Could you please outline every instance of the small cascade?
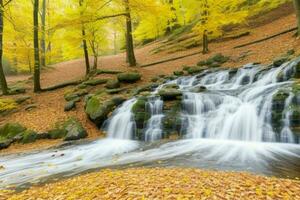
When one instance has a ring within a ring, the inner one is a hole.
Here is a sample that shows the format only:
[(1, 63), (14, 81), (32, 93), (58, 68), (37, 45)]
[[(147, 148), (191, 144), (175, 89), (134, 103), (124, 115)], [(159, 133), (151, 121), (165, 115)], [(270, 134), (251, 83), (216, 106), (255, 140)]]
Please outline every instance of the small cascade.
[(126, 101), (123, 105), (116, 110), (114, 112), (112, 116), (108, 121), (107, 123), (108, 123), (106, 130), (107, 130), (108, 136), (109, 138), (120, 139), (125, 139), (129, 140), (134, 138), (133, 137), (135, 131), (135, 127), (136, 127), (132, 112), (131, 113), (132, 108), (136, 101), (136, 99), (133, 99)]
[(285, 103), (285, 107), (283, 113), (283, 128), (280, 134), (280, 142), (285, 143), (295, 143), (295, 139), (293, 134), (290, 128), (290, 118), (292, 114), (289, 108), (290, 105), (294, 97), (294, 94), (292, 93), (290, 93), (288, 98), (286, 99)]
[(162, 139), (162, 133), (163, 135), (162, 126), (162, 120), (164, 116), (163, 113), (163, 102), (160, 97), (150, 97), (150, 98), (147, 103), (146, 108), (147, 106), (147, 111), (149, 112), (151, 116), (147, 124), (146, 130), (145, 133), (145, 141), (150, 142), (157, 140)]

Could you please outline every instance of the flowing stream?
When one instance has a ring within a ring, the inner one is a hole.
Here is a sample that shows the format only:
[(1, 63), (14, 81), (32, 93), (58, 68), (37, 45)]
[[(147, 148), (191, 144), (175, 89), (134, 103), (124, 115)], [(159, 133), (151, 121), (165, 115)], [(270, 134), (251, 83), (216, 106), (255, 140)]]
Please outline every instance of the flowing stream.
[[(109, 167), (154, 166), (171, 166), (198, 167), (227, 170), (236, 170), (249, 171), (269, 175), (296, 177), (300, 176), (300, 147), (297, 143), (298, 139), (291, 129), (290, 119), (292, 114), (289, 107), (296, 97), (291, 91), (291, 86), (293, 82), (289, 80), (297, 61), (293, 61), (276, 68), (264, 68), (259, 65), (249, 64), (232, 74), (230, 70), (220, 70), (213, 72), (206, 72), (193, 76), (179, 78), (161, 85), (148, 100), (147, 106), (150, 116), (145, 129), (145, 141), (135, 141), (136, 131), (136, 125), (131, 110), (137, 100), (135, 98), (127, 101), (113, 113), (112, 117), (106, 122), (105, 129), (108, 133), (108, 138), (86, 144), (76, 145), (26, 154), (4, 156), (0, 158), (0, 165), (4, 167), (0, 172), (0, 187), (6, 187), (10, 185), (20, 186), (30, 183), (36, 183), (54, 176), (60, 177), (74, 175), (88, 170)], [(181, 130), (182, 139), (176, 141), (162, 140), (163, 136), (162, 122), (164, 118), (163, 108), (164, 102), (160, 97), (155, 96), (156, 92), (163, 87), (171, 84), (177, 84), (183, 93), (181, 117), (182, 121)], [(277, 133), (272, 126), (272, 101), (274, 94), (283, 89), (289, 91), (289, 96), (285, 101), (282, 116), (282, 125), (279, 138)], [(204, 86), (208, 89), (204, 92), (196, 93), (193, 89)], [(283, 80), (278, 81), (278, 76), (282, 74)]]

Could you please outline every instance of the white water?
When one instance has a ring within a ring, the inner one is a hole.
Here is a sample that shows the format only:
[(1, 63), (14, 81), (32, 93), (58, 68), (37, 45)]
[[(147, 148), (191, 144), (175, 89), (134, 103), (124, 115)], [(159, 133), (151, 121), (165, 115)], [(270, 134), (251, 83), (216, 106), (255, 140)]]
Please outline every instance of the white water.
[(162, 128), (162, 120), (164, 116), (163, 113), (163, 102), (160, 97), (150, 97), (150, 98), (147, 103), (146, 108), (147, 106), (147, 111), (149, 112), (151, 116), (147, 124), (146, 130), (145, 133), (145, 141), (150, 142), (156, 141), (157, 140), (162, 139), (162, 133), (163, 135)]
[[(184, 94), (183, 103), (183, 131), (187, 139), (161, 144), (146, 146), (146, 150), (141, 149), (144, 145), (138, 141), (128, 140), (135, 138), (135, 124), (131, 111), (136, 99), (129, 100), (116, 110), (108, 121), (106, 130), (109, 138), (86, 144), (22, 155), (13, 155), (0, 158), (0, 163), (5, 169), (0, 171), (0, 187), (5, 187), (11, 184), (20, 185), (31, 182), (36, 182), (53, 175), (62, 176), (61, 174), (69, 175), (76, 174), (89, 169), (128, 164), (143, 165), (163, 160), (167, 165), (190, 166), (238, 170), (248, 170), (272, 175), (274, 169), (270, 169), (269, 163), (283, 164), (289, 172), (299, 174), (300, 167), (296, 164), (300, 159), (300, 146), (295, 144), (287, 144), (294, 142), (289, 127), (290, 114), (287, 108), (292, 99), (292, 95), (287, 99), (283, 116), (284, 125), (282, 143), (271, 143), (276, 141), (275, 134), (270, 124), (271, 120), (272, 96), (280, 89), (289, 87), (292, 82), (277, 82), (276, 77), (281, 72), (288, 73), (295, 63), (290, 63), (277, 68), (271, 69), (261, 73), (256, 82), (257, 73), (262, 69), (258, 66), (247, 66), (239, 70), (235, 76), (230, 79), (228, 70), (211, 73), (201, 76), (197, 76), (180, 78), (167, 84), (177, 83)], [(160, 130), (161, 119), (156, 123), (154, 118), (161, 115), (163, 102), (159, 99), (154, 99), (151, 109), (152, 116), (146, 129), (150, 134), (149, 141), (157, 139), (155, 131), (159, 130), (157, 136), (162, 134)], [(189, 92), (190, 88), (204, 86), (208, 88), (207, 92), (197, 94)]]

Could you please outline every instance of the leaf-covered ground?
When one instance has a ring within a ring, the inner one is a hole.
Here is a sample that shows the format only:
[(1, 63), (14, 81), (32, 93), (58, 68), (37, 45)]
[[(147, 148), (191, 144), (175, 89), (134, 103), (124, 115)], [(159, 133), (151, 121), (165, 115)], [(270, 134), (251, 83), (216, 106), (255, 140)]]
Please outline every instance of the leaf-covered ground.
[(8, 199), (13, 200), (26, 199), (44, 199), (67, 200), (92, 199), (169, 199), (173, 199), (177, 200), (182, 199), (238, 199), (244, 200), (249, 199), (262, 199), (266, 200), (271, 199), (287, 199), (295, 200), (300, 199), (300, 181), (296, 180), (282, 179), (268, 177), (256, 176), (246, 173), (207, 171), (198, 169), (164, 168), (139, 168), (137, 169), (115, 170), (105, 170), (100, 172), (87, 174), (55, 183), (50, 184), (40, 187), (34, 187), (19, 194), (11, 195)]

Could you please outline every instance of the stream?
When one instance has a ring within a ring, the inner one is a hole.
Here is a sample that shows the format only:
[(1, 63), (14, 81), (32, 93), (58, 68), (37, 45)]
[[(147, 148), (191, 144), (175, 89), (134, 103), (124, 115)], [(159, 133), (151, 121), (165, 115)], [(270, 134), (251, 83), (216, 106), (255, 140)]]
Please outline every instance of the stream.
[[(136, 98), (130, 99), (114, 111), (110, 119), (105, 122), (106, 126), (102, 128), (108, 133), (107, 138), (80, 145), (74, 145), (31, 153), (5, 156), (0, 158), (0, 165), (4, 167), (0, 172), (0, 187), (5, 188), (9, 186), (21, 187), (30, 184), (50, 181), (55, 177), (61, 178), (76, 175), (87, 171), (104, 168), (152, 167), (156, 166), (163, 167), (192, 167), (210, 169), (237, 171), (247, 171), (264, 175), (293, 178), (300, 177), (300, 151), (299, 138), (291, 129), (290, 119), (292, 114), (289, 107), (295, 98), (291, 88), (293, 83), (290, 78), (294, 71), (295, 66), (298, 60), (294, 60), (276, 68), (265, 68), (259, 65), (251, 64), (245, 65), (232, 75), (229, 70), (218, 70), (214, 72), (204, 72), (195, 76), (181, 77), (161, 85), (153, 92), (147, 103), (147, 109), (151, 115), (144, 131), (145, 141), (135, 140), (136, 125), (131, 110), (137, 100)], [(162, 121), (164, 117), (163, 108), (164, 101), (157, 96), (158, 91), (167, 85), (176, 84), (183, 93), (181, 117), (181, 133), (182, 137), (178, 140), (171, 140), (163, 139)], [(289, 92), (289, 96), (285, 99), (282, 115), (282, 127), (279, 134), (272, 128), (272, 101), (274, 94), (283, 89)], [(208, 90), (200, 93), (192, 91), (199, 86), (203, 86)], [(278, 81), (279, 74), (283, 74), (283, 80)]]

